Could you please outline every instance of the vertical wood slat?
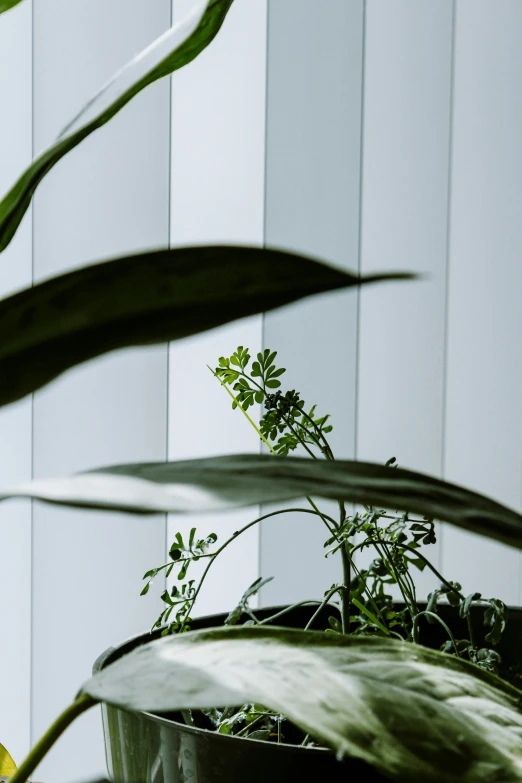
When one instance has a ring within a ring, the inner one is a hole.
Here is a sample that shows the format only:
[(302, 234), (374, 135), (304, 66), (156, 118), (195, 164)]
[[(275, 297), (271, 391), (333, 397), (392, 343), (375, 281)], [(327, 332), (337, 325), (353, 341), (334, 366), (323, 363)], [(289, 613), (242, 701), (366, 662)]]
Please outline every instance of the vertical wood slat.
[[(515, 76), (520, 70), (521, 12), (518, 0), (458, 0), (449, 294), (445, 448), (441, 455), (442, 360), (450, 50), (450, 2), (369, 1), (367, 19), (362, 270), (401, 266), (431, 273), (427, 282), (374, 288), (361, 294), (358, 426), (355, 435), (355, 295), (336, 294), (265, 318), (264, 344), (279, 350), (290, 383), (333, 414), (338, 455), (351, 457), (357, 436), (359, 457), (383, 461), (394, 452), (402, 464), (437, 474), (443, 455), (446, 477), (487, 492), (517, 508), (522, 495), (522, 361), (516, 340), (522, 325), (519, 215), (521, 203), (522, 160), (519, 147), (522, 107)], [(327, 10), (313, 0), (270, 2), (266, 234), (267, 244), (296, 248), (355, 269), (358, 255), (360, 114), (362, 3), (329, 2)], [(237, 3), (213, 47), (173, 82), (171, 242), (263, 241), (265, 1)], [(36, 508), (33, 624), (34, 740), (74, 692), (97, 652), (116, 638), (141, 629), (157, 610), (157, 594), (138, 600), (140, 573), (163, 557), (164, 522)], [(57, 168), (38, 192), (35, 211), (36, 279), (103, 257), (168, 242), (168, 97), (166, 85), (155, 86)], [(160, 348), (112, 356), (76, 371), (37, 396), (35, 406), (35, 475), (67, 472), (105, 462), (163, 458), (165, 454), (167, 352)], [(169, 3), (121, 2), (91, 3), (89, 7), (51, 0), (36, 11), (35, 151), (56, 134), (85, 97), (168, 24)], [(257, 449), (257, 441), (203, 366), (240, 342), (260, 348), (262, 327), (258, 317), (170, 348), (170, 458)], [(0, 511), (2, 544), (11, 555), (3, 577), (16, 601), (1, 599), (13, 639), (3, 647), (5, 726), (0, 722), (0, 738), (18, 758), (27, 750), (29, 704), (30, 508), (12, 503)], [(31, 149), (31, 8), (29, 0), (0, 18), (1, 96), (7, 120), (0, 129), (3, 150), (0, 189), (5, 191), (28, 161)], [(264, 604), (313, 596), (336, 576), (320, 562), (322, 531), (298, 520), (264, 526), (259, 553), (263, 574), (279, 577), (265, 590)], [(520, 602), (520, 557), (513, 551), (451, 529), (444, 530), (442, 567), (449, 578), (464, 576), (464, 587)], [(41, 769), (42, 779), (65, 780), (103, 768), (97, 715), (79, 722)], [(31, 467), (31, 406), (27, 400), (0, 413), (1, 472), (4, 483), (29, 478)], [(202, 612), (227, 609), (257, 571), (258, 537), (254, 531), (216, 571), (216, 588), (202, 603)], [(31, 282), (31, 216), (0, 260), (2, 295)], [(331, 387), (315, 377), (303, 348), (309, 341), (337, 380)], [(231, 530), (253, 515), (241, 512), (228, 518), (199, 518), (202, 529)], [(293, 562), (288, 557), (296, 539), (302, 551)], [(317, 49), (327, 54), (320, 62), (308, 53)], [(324, 320), (332, 340), (323, 346)], [(176, 0), (173, 9), (180, 16), (184, 1)], [(230, 578), (231, 561), (242, 565)]]
[[(263, 244), (266, 27), (266, 0), (250, 0), (233, 5), (218, 36), (209, 48), (188, 67), (174, 76), (172, 82), (172, 156), (171, 241), (173, 245), (189, 244), (240, 243), (259, 245)], [(261, 348), (262, 316), (256, 316), (171, 345), (169, 387), (169, 459), (180, 459), (225, 453), (258, 452), (259, 439), (239, 411), (232, 411), (230, 399), (208, 370), (207, 365), (216, 366), (220, 355), (233, 353), (239, 344), (249, 347), (255, 355)], [(258, 532), (255, 527), (227, 549), (214, 566), (196, 607), (196, 614), (230, 610), (258, 573)], [(169, 520), (169, 546), (178, 530), (184, 534), (194, 525), (203, 536), (216, 531), (220, 544), (236, 530), (258, 516), (256, 507), (220, 515), (171, 516)], [(179, 18), (186, 10), (186, 3), (173, 2), (174, 18)], [(195, 566), (193, 576), (201, 571)]]
[[(519, 345), (522, 332), (522, 237), (519, 226), (522, 203), (522, 98), (518, 82), (522, 67), (522, 5), (516, 0), (499, 2), (460, 0), (457, 5), (454, 105), (448, 340), (445, 447), (445, 477), (490, 495), (516, 508), (520, 508), (522, 491), (522, 356)], [(446, 573), (462, 576), (466, 592), (477, 589), (511, 603), (520, 602), (520, 556), (517, 551), (459, 531), (447, 529), (443, 545), (443, 562)]]
[[(313, 254), (345, 268), (358, 269), (359, 199), (363, 20), (363, 2), (336, 0), (320, 4), (312, 0), (269, 1), (266, 181), (266, 244)], [(287, 370), (283, 386), (300, 390), (308, 404), (318, 403), (318, 412), (331, 413), (334, 427), (330, 440), (338, 457), (354, 457), (357, 295), (349, 291), (312, 300), (264, 316), (264, 346), (279, 352), (278, 359)], [(301, 514), (263, 522), (261, 541), (261, 575), (277, 577), (263, 591), (263, 604), (290, 602), (321, 596), (337, 576), (337, 563), (323, 558), (323, 543), (328, 534), (318, 519)]]
[[(357, 458), (384, 463), (394, 455), (401, 466), (440, 476), (442, 456), (443, 377), (445, 330), (445, 303), (452, 41), (452, 0), (435, 3), (425, 0), (377, 1), (368, 3), (366, 22), (361, 271), (366, 274), (380, 270), (410, 270), (426, 276), (422, 281), (380, 285), (362, 290), (359, 335)], [(421, 597), (435, 585), (429, 574), (416, 575)], [(440, 566), (440, 546), (425, 553)]]
[[(30, 742), (31, 561), (31, 509), (29, 504), (17, 502), (0, 508), (0, 546), (3, 554), (0, 599), (0, 613), (4, 635), (0, 658), (0, 691), (2, 695), (2, 709), (0, 715), (0, 740), (18, 762), (28, 753)], [(0, 125), (0, 195), (8, 190), (21, 172), (31, 161), (32, 141), (32, 1), (28, 1), (0, 17), (0, 104), (2, 108), (2, 121)], [(0, 411), (0, 474), (3, 484), (31, 479), (32, 444), (31, 431), (32, 416), (31, 400), (27, 399)], [(15, 290), (32, 284), (32, 237), (31, 214), (29, 210), (16, 237), (0, 258), (0, 296), (7, 296)]]
[[(92, 514), (35, 505), (33, 532), (33, 687), (32, 738), (35, 742), (89, 674), (95, 656), (116, 640), (150, 627), (156, 609), (153, 599), (139, 597), (141, 576), (164, 556), (165, 518), (144, 519), (110, 514)], [(41, 278), (100, 259), (168, 244), (169, 89), (167, 80), (151, 87), (64, 160), (49, 175), (36, 194), (34, 209), (35, 279)], [(166, 458), (166, 413), (167, 347), (121, 352), (72, 371), (34, 397), (34, 476), (58, 475), (113, 462)], [(56, 136), (66, 121), (114, 71), (166, 29), (170, 22), (170, 0), (150, 4), (145, 0), (98, 0), (85, 4), (54, 0), (34, 5), (34, 129), (36, 153)], [(41, 766), (39, 776), (59, 783), (101, 773), (105, 767), (99, 711), (92, 711), (71, 728)]]

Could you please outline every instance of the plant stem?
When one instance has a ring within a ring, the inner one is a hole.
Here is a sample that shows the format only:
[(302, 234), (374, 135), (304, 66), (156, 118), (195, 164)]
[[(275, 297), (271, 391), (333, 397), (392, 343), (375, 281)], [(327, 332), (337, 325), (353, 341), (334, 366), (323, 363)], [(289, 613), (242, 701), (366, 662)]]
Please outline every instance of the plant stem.
[(315, 620), (318, 616), (322, 610), (327, 604), (330, 599), (336, 592), (339, 592), (343, 589), (339, 586), (335, 586), (337, 587), (331, 589), (326, 595), (324, 599), (305, 627), (304, 631), (305, 630), (309, 630)]
[[(422, 560), (430, 569), (435, 576), (446, 586), (452, 590), (458, 596), (460, 600), (465, 600), (464, 596), (460, 591), (456, 590), (450, 582), (444, 578), (440, 572), (436, 568), (429, 560), (429, 559), (418, 550), (403, 542), (400, 547), (414, 554), (418, 558)], [(471, 646), (475, 647), (474, 638), (474, 634), (470, 614), (466, 617)], [(352, 554), (358, 549), (373, 543), (372, 539), (366, 539), (366, 540), (354, 547)], [(389, 544), (394, 542), (385, 542)], [(383, 543), (386, 540), (382, 539)]]
[[(351, 558), (343, 545), (341, 551), (343, 567), (343, 574), (344, 586), (340, 594), (342, 609), (341, 613), (343, 633), (350, 633), (350, 592), (351, 570)], [(276, 451), (264, 436), (224, 381), (223, 382), (209, 366), (210, 370), (231, 397), (272, 453), (276, 456)], [(326, 519), (312, 499), (307, 495), (307, 500), (326, 526), (331, 534), (336, 537), (335, 528), (339, 528), (344, 523), (345, 511), (344, 504), (340, 502), (339, 505), (341, 517), (340, 526), (332, 520), (335, 529), (331, 528)], [(286, 425), (313, 459), (317, 459), (317, 455), (313, 454), (292, 426), (291, 422), (285, 418)], [(244, 373), (241, 373), (261, 390), (265, 391), (255, 381)], [(327, 447), (332, 459), (333, 454), (324, 436), (320, 433)], [(203, 580), (211, 564), (209, 563), (196, 593), (196, 597)], [(308, 419), (316, 426), (309, 416), (305, 414)]]
[(180, 632), (184, 630), (188, 618), (193, 609), (196, 600), (199, 594), (204, 581), (216, 557), (231, 543), (237, 539), (240, 535), (253, 526), (264, 520), (278, 515), (295, 512), (315, 514), (316, 512), (300, 508), (290, 508), (277, 510), (263, 515), (247, 524), (228, 539), (211, 556), (202, 576), (190, 605), (190, 609), (183, 621)]
[(89, 696), (84, 694), (64, 710), (63, 712), (31, 750), (28, 755), (16, 771), (9, 779), (9, 783), (24, 783), (32, 773), (50, 749), (61, 735), (78, 716), (98, 703), (96, 700)]
[[(232, 398), (238, 407), (259, 435), (260, 437), (267, 446), (273, 455), (277, 456), (277, 452), (275, 450), (256, 425), (238, 400), (233, 394), (224, 381), (221, 381), (214, 371), (209, 367), (210, 370)], [(330, 517), (328, 517), (321, 512), (311, 498), (307, 496), (306, 499), (315, 511), (316, 514), (320, 516), (330, 533), (335, 534), (326, 521), (327, 518), (333, 523), (334, 527), (337, 527), (337, 523)], [(316, 458), (313, 453), (311, 457)], [(300, 440), (297, 434), (296, 437)], [(256, 385), (261, 389), (257, 383)]]
[(301, 438), (297, 432), (293, 427), (289, 419), (284, 418), (285, 423), (288, 428), (296, 438), (306, 451), (312, 459), (318, 459), (317, 455), (312, 452), (308, 447), (305, 441)]
[(236, 404), (236, 405), (247, 419), (251, 425), (256, 431), (261, 439), (274, 454), (276, 453), (272, 447), (269, 442), (265, 437), (252, 419), (246, 411), (239, 402), (237, 398), (229, 388), (226, 383), (227, 382), (221, 380), (208, 364), (207, 366), (208, 368), (214, 376), (219, 381), (221, 385), (227, 392)]
[(389, 551), (385, 542), (381, 539), (379, 539), (379, 543), (383, 544), (384, 553), (380, 551), (375, 540), (374, 541), (374, 547), (385, 563), (387, 561), (398, 585), (411, 617), (413, 621), (418, 612), (414, 599), (410, 592), (408, 585), (403, 583), (401, 576), (395, 566), (392, 556)]
[(245, 726), (238, 732), (233, 736), (239, 737), (243, 736), (250, 730), (260, 723), (263, 719), (273, 714), (268, 712), (262, 714), (256, 718), (249, 724)]
[[(337, 528), (337, 524), (333, 518), (325, 514), (320, 510), (310, 496), (306, 496), (306, 499), (312, 507), (314, 511), (311, 513), (314, 513), (320, 517), (331, 534), (336, 537), (335, 529)], [(333, 524), (333, 528), (328, 524), (327, 519)]]
[(322, 603), (318, 600), (311, 600), (303, 601), (286, 607), (280, 611), (273, 615), (263, 620), (258, 622), (258, 625), (263, 625), (273, 621), (278, 618), (299, 607), (310, 604), (318, 604)]
[(380, 609), (376, 603), (366, 583), (366, 580), (362, 580), (362, 577), (353, 560), (351, 560), (351, 565), (356, 575), (359, 579), (363, 581), (364, 586), (364, 590), (376, 615), (384, 625), (386, 625), (385, 621), (383, 617)]
[[(334, 459), (333, 453), (330, 446), (321, 429), (305, 411), (304, 408), (301, 408), (297, 405), (293, 405), (293, 409), (298, 409), (301, 414), (309, 421), (319, 437), (322, 439), (326, 450), (325, 455), (326, 457), (326, 451), (330, 456), (326, 458)], [(243, 371), (238, 373), (255, 386), (266, 395), (266, 390), (250, 376)], [(314, 454), (314, 458), (316, 458)]]
[(351, 562), (350, 557), (344, 545), (341, 548), (341, 555), (343, 571), (343, 587), (341, 593), (341, 618), (342, 630), (344, 634), (350, 634), (350, 595), (351, 573)]
[(195, 725), (191, 710), (189, 709), (185, 709), (187, 710), (181, 710), (181, 713), (183, 718), (186, 725), (194, 727)]
[(327, 459), (334, 460), (334, 456), (331, 448), (328, 442), (321, 429), (305, 411), (298, 406), (294, 406), (294, 408), (299, 408), (300, 411), (305, 418), (308, 419), (316, 431), (317, 435), (321, 438), (325, 446), (325, 455)]
[(427, 617), (431, 617), (442, 625), (446, 631), (452, 643), (457, 657), (460, 658), (456, 642), (452, 633), (450, 629), (447, 624), (443, 621), (441, 617), (435, 613), (425, 610), (420, 612), (414, 617), (413, 622), (413, 630), (414, 642), (418, 644), (418, 620), (422, 615), (426, 615)]

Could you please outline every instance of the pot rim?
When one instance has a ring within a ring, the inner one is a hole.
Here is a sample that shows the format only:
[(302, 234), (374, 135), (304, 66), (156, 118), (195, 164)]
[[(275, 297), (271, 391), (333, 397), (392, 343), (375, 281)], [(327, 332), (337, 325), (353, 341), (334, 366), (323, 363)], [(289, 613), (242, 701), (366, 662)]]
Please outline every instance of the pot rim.
[[(145, 716), (150, 720), (163, 725), (174, 726), (181, 732), (200, 735), (210, 738), (219, 738), (218, 741), (224, 740), (237, 743), (246, 740), (268, 746), (273, 750), (280, 749), (285, 751), (315, 753), (325, 756), (332, 756), (336, 754), (330, 748), (298, 746), (286, 743), (275, 743), (262, 740), (223, 734), (201, 728), (189, 726), (179, 722), (148, 711), (138, 711), (103, 703), (101, 708), (110, 707)], [(114, 653), (119, 652), (123, 656), (126, 651), (121, 649), (128, 647), (129, 652), (137, 646), (137, 642), (150, 636), (150, 642), (155, 641), (161, 633), (161, 628), (153, 632), (149, 631), (138, 633), (108, 648), (98, 656), (93, 665), (92, 672), (96, 674), (101, 671), (104, 666)], [(196, 622), (203, 628), (208, 627), (215, 627), (215, 619), (219, 617), (225, 618), (228, 613), (214, 613), (195, 618)], [(270, 607), (263, 607), (263, 612), (274, 613), (288, 607), (287, 605)], [(522, 606), (507, 605), (508, 613), (522, 614)], [(330, 606), (330, 610), (337, 607)]]
[[(246, 740), (276, 749), (295, 752), (318, 753), (324, 756), (331, 756), (336, 755), (332, 749), (323, 747), (312, 747), (300, 746), (282, 742), (276, 743), (258, 739), (222, 734), (202, 728), (190, 726), (145, 710), (134, 710), (107, 703), (101, 703), (102, 708), (120, 709), (125, 711), (144, 716), (148, 719), (160, 724), (176, 727), (179, 731), (189, 734), (196, 734), (214, 738), (224, 739), (230, 742), (242, 742)], [(93, 675), (99, 673), (109, 661), (113, 654), (122, 650), (122, 648), (129, 647), (129, 652), (138, 647), (136, 643), (148, 636), (152, 637), (149, 642), (144, 642), (145, 644), (155, 641), (158, 637), (147, 631), (138, 633), (108, 648), (97, 657), (92, 668)], [(194, 619), (204, 627), (205, 621), (209, 621), (221, 616), (226, 617), (228, 613), (214, 613), (209, 615), (202, 616)], [(271, 607), (262, 607), (268, 613), (274, 613), (286, 607), (286, 605)], [(162, 627), (155, 632), (160, 635)]]

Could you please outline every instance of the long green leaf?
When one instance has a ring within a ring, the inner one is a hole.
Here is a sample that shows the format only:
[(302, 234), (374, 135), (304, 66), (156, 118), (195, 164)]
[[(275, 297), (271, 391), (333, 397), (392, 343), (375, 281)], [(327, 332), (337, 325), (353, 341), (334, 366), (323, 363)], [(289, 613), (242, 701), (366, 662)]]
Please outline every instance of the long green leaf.
[(0, 0), (0, 14), (1, 14), (9, 10), (17, 5), (22, 1), (20, 0)]
[(105, 124), (143, 89), (158, 79), (170, 74), (191, 62), (212, 42), (224, 20), (233, 0), (198, 0), (189, 16), (171, 28), (125, 66), (94, 96), (64, 130), (55, 142), (36, 158), (0, 203), (0, 252), (6, 248), (14, 235), (29, 205), (36, 187), (58, 161), (94, 131)]
[(309, 295), (394, 277), (412, 277), (408, 275), (387, 275), (362, 278), (305, 257), (273, 250), (232, 246), (207, 246), (145, 253), (91, 266), (63, 275), (21, 292), (0, 302), (0, 406), (14, 401), (40, 388), (66, 370), (78, 364), (115, 349), (179, 339), (246, 316), (270, 310)]
[(433, 477), (400, 468), (394, 469), (377, 464), (339, 460), (333, 461), (251, 454), (226, 456), (168, 463), (151, 463), (114, 466), (61, 479), (43, 479), (9, 489), (0, 494), (0, 500), (16, 497), (26, 497), (64, 505), (142, 513), (173, 512), (187, 513), (224, 510), (235, 507), (288, 500), (308, 495), (415, 513), (449, 522), (461, 528), (522, 548), (522, 515), (482, 495)]
[(315, 738), (336, 751), (339, 756), (348, 755), (361, 758), (392, 779), (406, 783), (464, 783), (522, 781), (522, 717), (519, 711), (521, 693), (492, 675), (464, 661), (419, 646), (392, 640), (272, 628), (232, 627), (166, 637), (146, 645), (118, 660), (87, 682), (82, 691), (99, 700), (131, 710), (169, 711), (190, 708), (202, 708), (256, 702), (282, 713)]

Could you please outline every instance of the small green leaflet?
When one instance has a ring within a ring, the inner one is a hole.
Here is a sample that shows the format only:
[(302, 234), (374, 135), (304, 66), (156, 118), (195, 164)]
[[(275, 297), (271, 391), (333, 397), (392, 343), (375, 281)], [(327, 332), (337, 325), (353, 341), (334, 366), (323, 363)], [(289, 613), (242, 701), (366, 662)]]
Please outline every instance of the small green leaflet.
[(369, 618), (371, 622), (383, 632), (386, 636), (390, 635), (388, 630), (369, 609), (360, 602), (357, 598), (353, 597), (351, 601), (361, 612)]

